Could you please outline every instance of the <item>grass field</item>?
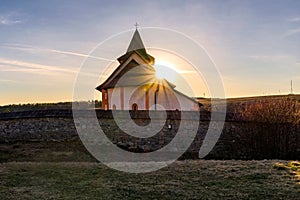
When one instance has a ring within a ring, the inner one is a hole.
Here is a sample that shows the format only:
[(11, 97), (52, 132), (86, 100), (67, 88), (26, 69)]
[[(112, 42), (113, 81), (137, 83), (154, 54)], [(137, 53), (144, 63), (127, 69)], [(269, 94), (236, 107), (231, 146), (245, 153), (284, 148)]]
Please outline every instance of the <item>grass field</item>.
[[(130, 174), (113, 170), (97, 162), (77, 142), (69, 143), (17, 143), (8, 145), (0, 144), (0, 199), (300, 199), (300, 189), (299, 178), (286, 167), (288, 162), (272, 160), (248, 161), (228, 160), (224, 161), (206, 160), (190, 160), (178, 161), (167, 167), (155, 172), (143, 174)], [(277, 162), (281, 163), (278, 168)]]
[(292, 176), (284, 170), (278, 170), (273, 167), (275, 161), (207, 161), (203, 160), (193, 161), (178, 161), (170, 166), (158, 171), (146, 174), (131, 174), (115, 171), (94, 162), (16, 162), (2, 163), (0, 166), (0, 178), (1, 182), (0, 187), (0, 199), (299, 199), (300, 195), (300, 188), (298, 183), (294, 180)]
[[(24, 143), (20, 142), (0, 144), (0, 199), (108, 199), (240, 199), (283, 199), (300, 200), (300, 163), (293, 164), (289, 161), (269, 160), (248, 161), (234, 160), (186, 160), (178, 161), (169, 166), (158, 171), (144, 174), (130, 174), (113, 170), (99, 163), (86, 151), (81, 142), (76, 140), (65, 142), (30, 142)], [(231, 99), (227, 101), (228, 107), (234, 110), (234, 105), (246, 102), (257, 102), (261, 97)], [(283, 95), (269, 98), (285, 98)], [(300, 95), (296, 95), (298, 101), (299, 103)]]

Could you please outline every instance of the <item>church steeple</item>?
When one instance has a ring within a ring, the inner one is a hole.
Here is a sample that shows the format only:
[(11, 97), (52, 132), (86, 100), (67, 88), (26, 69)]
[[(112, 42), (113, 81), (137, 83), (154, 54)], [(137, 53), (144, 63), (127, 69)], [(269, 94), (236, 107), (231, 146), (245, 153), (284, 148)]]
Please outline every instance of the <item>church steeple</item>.
[(141, 37), (137, 28), (136, 26), (136, 29), (130, 42), (126, 52), (125, 54), (118, 58), (118, 60), (121, 64), (126, 60), (129, 58), (132, 53), (135, 53), (142, 57), (146, 62), (150, 64), (154, 64), (154, 57), (150, 56), (152, 55), (147, 54), (145, 47), (142, 41)]
[(140, 35), (137, 29), (136, 29), (129, 45), (127, 51), (127, 53), (135, 50), (144, 50), (145, 52), (145, 48)]

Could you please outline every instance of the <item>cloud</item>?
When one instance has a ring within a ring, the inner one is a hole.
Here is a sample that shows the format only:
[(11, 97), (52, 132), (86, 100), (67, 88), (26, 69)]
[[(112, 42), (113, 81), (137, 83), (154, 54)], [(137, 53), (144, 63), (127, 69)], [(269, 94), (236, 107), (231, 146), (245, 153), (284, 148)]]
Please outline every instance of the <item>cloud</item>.
[[(60, 74), (70, 74), (77, 75), (79, 71), (79, 68), (70, 68), (70, 66), (61, 66), (47, 65), (13, 59), (0, 58), (0, 72), (15, 72), (28, 73), (44, 75), (50, 76), (54, 76)], [(76, 52), (45, 48), (41, 48), (28, 45), (20, 44), (5, 43), (1, 45), (4, 48), (22, 51), (24, 52), (28, 52), (32, 54), (50, 53), (61, 54), (86, 58), (91, 58), (96, 60), (93, 61), (97, 62), (97, 60), (112, 62), (116, 62), (117, 61), (105, 58), (93, 56), (86, 54)], [(91, 77), (96, 77), (97, 74), (90, 72), (82, 72), (81, 70), (80, 74), (84, 76)], [(4, 64), (7, 67), (3, 67)]]
[(250, 58), (254, 60), (266, 62), (276, 62), (290, 60), (291, 58), (291, 56), (285, 55), (250, 55), (252, 56), (247, 56)]
[(16, 66), (5, 64), (0, 64), (0, 72), (15, 72), (28, 73), (35, 74), (51, 76), (56, 75), (58, 74), (53, 72), (50, 73), (49, 71), (41, 69), (31, 68), (25, 68), (20, 66)]
[[(54, 76), (58, 74), (64, 75), (68, 74), (77, 75), (78, 71), (78, 69), (71, 68), (66, 66), (60, 66), (46, 65), (29, 62), (22, 61), (18, 60), (12, 60), (4, 58), (0, 58), (0, 72), (16, 72), (31, 73), (50, 76)], [(92, 73), (82, 72), (79, 74), (84, 75), (90, 77), (97, 77), (97, 75)]]
[[(0, 79), (0, 82), (5, 83), (20, 83), (21, 81), (12, 80), (4, 79)], [(23, 82), (22, 81), (22, 83), (23, 83)]]
[(298, 29), (291, 29), (286, 32), (283, 36), (284, 37), (293, 36), (291, 35), (299, 34), (300, 32), (300, 28), (296, 28)]
[(288, 21), (293, 22), (300, 22), (300, 17), (292, 17), (294, 18), (289, 18)]
[(21, 20), (13, 19), (11, 19), (13, 18), (9, 15), (5, 16), (0, 16), (0, 25), (10, 25), (17, 24), (22, 22)]
[[(24, 72), (44, 74), (49, 75), (53, 75), (58, 72), (58, 73), (62, 73), (67, 74), (65, 73), (72, 74), (76, 74), (78, 70), (74, 69), (66, 69), (66, 67), (64, 66), (56, 66), (46, 65), (28, 62), (21, 61), (17, 60), (13, 60), (2, 58), (0, 58), (0, 65), (2, 68), (0, 67), (0, 71), (7, 71)], [(6, 68), (2, 66), (8, 66), (13, 67), (11, 68)]]
[(73, 52), (68, 51), (64, 51), (51, 49), (51, 50), (49, 49), (50, 52), (59, 53), (69, 55), (84, 57), (88, 58), (92, 58), (100, 60), (108, 61), (113, 62), (115, 62), (115, 60), (108, 59), (106, 58), (93, 56), (85, 54)]
[(29, 52), (34, 53), (42, 52), (46, 52), (62, 54), (66, 55), (77, 56), (87, 58), (92, 58), (94, 59), (107, 61), (111, 62), (115, 62), (116, 61), (111, 59), (100, 57), (94, 56), (86, 54), (76, 52), (68, 51), (64, 51), (60, 50), (43, 48), (35, 47), (27, 45), (13, 44), (15, 45), (8, 44), (3, 45), (7, 48), (17, 50)]

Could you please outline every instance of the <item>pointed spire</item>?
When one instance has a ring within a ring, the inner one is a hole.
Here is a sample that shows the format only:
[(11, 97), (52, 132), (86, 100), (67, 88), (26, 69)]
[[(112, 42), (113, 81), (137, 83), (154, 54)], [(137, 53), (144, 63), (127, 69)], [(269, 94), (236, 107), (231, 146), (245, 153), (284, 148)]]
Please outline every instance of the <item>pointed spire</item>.
[(131, 40), (131, 41), (125, 54), (119, 57), (118, 60), (121, 64), (133, 53), (137, 53), (139, 55), (144, 59), (150, 64), (154, 64), (155, 60), (151, 55), (147, 54), (145, 47), (143, 43), (140, 35), (137, 28), (138, 24), (136, 22), (135, 27), (136, 25), (136, 29)]
[(131, 41), (127, 50), (127, 52), (131, 52), (131, 51), (143, 49), (145, 52), (145, 48), (140, 35), (137, 29), (136, 27), (136, 29), (133, 36)]

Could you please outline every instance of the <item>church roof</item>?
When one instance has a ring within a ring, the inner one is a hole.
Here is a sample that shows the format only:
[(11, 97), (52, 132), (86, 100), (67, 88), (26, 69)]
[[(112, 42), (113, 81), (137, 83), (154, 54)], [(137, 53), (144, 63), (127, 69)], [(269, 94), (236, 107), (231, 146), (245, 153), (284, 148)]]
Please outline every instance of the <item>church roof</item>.
[(151, 66), (143, 64), (139, 64), (136, 60), (133, 59), (125, 65), (121, 64), (101, 85), (99, 85), (96, 89), (100, 91), (103, 89), (118, 87), (135, 86), (140, 85), (144, 85), (150, 82), (154, 79), (155, 75), (155, 69)]

